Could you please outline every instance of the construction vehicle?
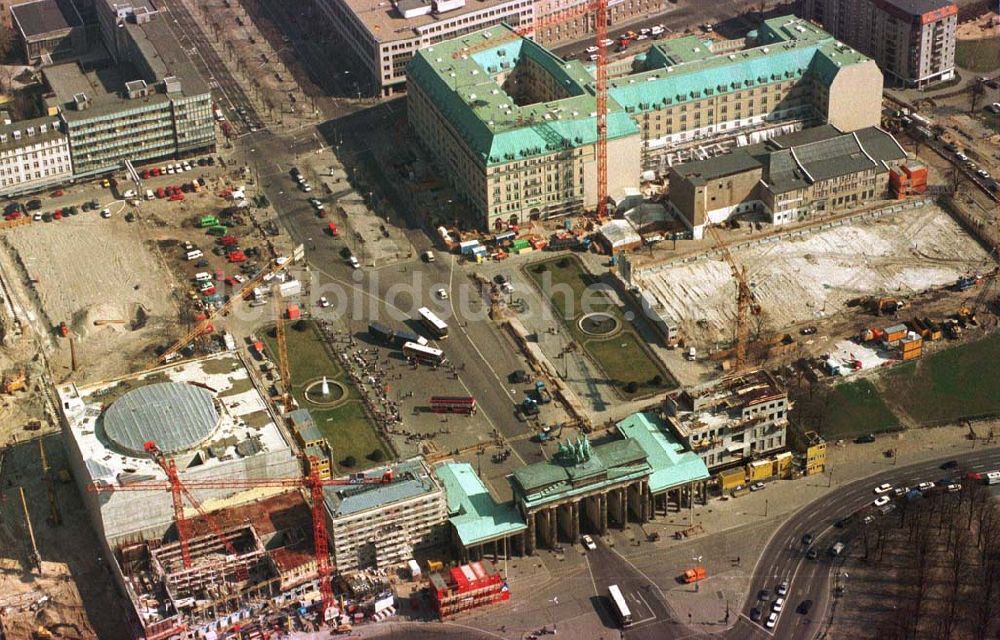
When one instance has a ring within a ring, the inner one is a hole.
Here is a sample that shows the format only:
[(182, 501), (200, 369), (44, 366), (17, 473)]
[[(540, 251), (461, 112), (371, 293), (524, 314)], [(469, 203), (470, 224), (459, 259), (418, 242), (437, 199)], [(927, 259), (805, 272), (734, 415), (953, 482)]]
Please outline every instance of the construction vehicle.
[(20, 369), (6, 374), (5, 373), (2, 383), (2, 392), (6, 394), (11, 394), (17, 391), (24, 390), (26, 387), (26, 375), (24, 369)]
[(539, 410), (537, 401), (533, 398), (529, 397), (525, 397), (517, 407), (516, 412), (518, 419), (522, 421), (526, 421), (531, 417), (539, 415)]
[[(239, 478), (192, 479), (182, 483), (173, 459), (167, 458), (154, 442), (145, 442), (145, 449), (167, 475), (167, 480), (140, 481), (121, 485), (112, 485), (102, 481), (88, 484), (88, 491), (100, 493), (122, 491), (167, 491), (172, 496), (176, 529), (180, 543), (182, 560), (185, 569), (193, 566), (189, 548), (190, 530), (184, 511), (184, 498), (196, 510), (231, 554), (238, 555), (231, 543), (201, 504), (190, 492), (194, 489), (215, 489), (306, 488), (310, 492), (313, 526), (313, 540), (322, 605), (320, 619), (335, 603), (331, 580), (332, 568), (330, 560), (323, 487), (328, 486), (387, 484), (395, 482), (391, 469), (378, 477), (355, 474), (345, 479), (321, 479), (318, 459), (314, 456), (305, 459), (308, 467), (308, 473), (300, 477), (247, 479)], [(237, 575), (237, 579), (245, 580), (246, 576)]]
[(683, 576), (683, 580), (687, 585), (707, 578), (707, 572), (704, 566), (698, 566), (693, 568), (685, 570)]
[(897, 313), (905, 307), (905, 303), (895, 298), (889, 297), (873, 297), (866, 300), (866, 306), (870, 312), (876, 315), (893, 315)]
[(536, 398), (539, 404), (549, 404), (552, 400), (552, 395), (542, 380), (537, 380), (534, 387)]
[(882, 339), (884, 335), (884, 333), (881, 328), (870, 327), (861, 330), (859, 334), (859, 339), (861, 343), (878, 341)]

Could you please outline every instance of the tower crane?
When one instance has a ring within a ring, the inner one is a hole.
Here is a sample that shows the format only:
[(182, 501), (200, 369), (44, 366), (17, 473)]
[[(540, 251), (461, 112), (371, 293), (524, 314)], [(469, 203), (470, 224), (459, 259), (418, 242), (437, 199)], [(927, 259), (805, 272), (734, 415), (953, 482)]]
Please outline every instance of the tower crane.
[(174, 461), (166, 457), (153, 442), (147, 442), (145, 446), (167, 475), (167, 480), (141, 481), (127, 484), (113, 485), (103, 482), (94, 482), (88, 485), (88, 492), (107, 493), (126, 491), (145, 491), (170, 492), (174, 503), (175, 519), (185, 568), (190, 567), (191, 560), (188, 547), (190, 532), (187, 520), (184, 516), (181, 496), (186, 498), (211, 527), (215, 536), (225, 544), (229, 553), (237, 555), (236, 551), (220, 529), (189, 491), (202, 489), (307, 488), (310, 495), (313, 526), (314, 550), (324, 614), (335, 602), (330, 579), (332, 568), (330, 560), (323, 494), (323, 487), (328, 486), (389, 484), (394, 481), (392, 470), (387, 470), (381, 477), (369, 477), (358, 473), (346, 479), (324, 479), (320, 477), (318, 459), (312, 456), (307, 459), (309, 470), (307, 475), (301, 477), (248, 479), (244, 478), (194, 479), (181, 482)]
[(749, 314), (757, 315), (761, 314), (761, 308), (748, 282), (745, 267), (741, 267), (729, 250), (727, 245), (722, 239), (715, 227), (706, 225), (715, 247), (722, 255), (724, 260), (729, 266), (737, 287), (737, 311), (735, 357), (734, 372), (739, 372), (745, 367), (746, 363), (749, 338)]

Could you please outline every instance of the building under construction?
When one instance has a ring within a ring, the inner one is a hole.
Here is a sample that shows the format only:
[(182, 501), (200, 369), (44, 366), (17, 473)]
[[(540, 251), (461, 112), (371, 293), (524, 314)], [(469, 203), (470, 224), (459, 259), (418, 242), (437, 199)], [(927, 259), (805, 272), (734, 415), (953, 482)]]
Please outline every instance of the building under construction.
[[(300, 493), (303, 469), (290, 440), (244, 362), (236, 354), (224, 353), (161, 368), (83, 388), (68, 383), (57, 387), (63, 433), (72, 471), (119, 588), (131, 602), (137, 638), (213, 637), (269, 603), (275, 604), (315, 589), (316, 568), (310, 511)], [(304, 521), (290, 516), (304, 510)]]
[(764, 456), (785, 451), (786, 440), (788, 400), (787, 394), (766, 370), (747, 371), (699, 386), (673, 392), (666, 395), (665, 406), (670, 426), (690, 449), (702, 458), (711, 473), (753, 461)]
[(272, 627), (276, 622), (264, 613), (275, 613), (288, 606), (310, 606), (320, 600), (312, 539), (310, 510), (300, 492), (293, 491), (251, 504), (224, 510), (190, 522), (194, 534), (187, 543), (190, 566), (185, 566), (184, 550), (180, 542), (159, 540), (124, 544), (114, 548), (111, 568), (132, 605), (134, 636), (158, 640), (164, 638), (220, 638), (237, 625), (244, 630), (254, 627)]

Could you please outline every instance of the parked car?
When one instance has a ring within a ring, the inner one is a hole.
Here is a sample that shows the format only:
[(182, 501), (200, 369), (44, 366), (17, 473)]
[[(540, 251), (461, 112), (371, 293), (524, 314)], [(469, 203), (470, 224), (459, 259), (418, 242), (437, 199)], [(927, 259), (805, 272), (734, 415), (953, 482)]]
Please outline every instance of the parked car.
[(584, 534), (581, 539), (583, 544), (587, 550), (596, 550), (597, 546), (591, 536)]
[(784, 581), (778, 585), (776, 591), (778, 595), (783, 597), (787, 595), (788, 591), (789, 585), (788, 581)]
[(875, 507), (880, 507), (884, 505), (889, 503), (891, 497), (883, 495), (875, 499), (873, 503)]
[(778, 617), (778, 612), (772, 612), (769, 616), (767, 622), (766, 620), (765, 626), (769, 629), (773, 629), (776, 625)]
[(749, 488), (751, 492), (755, 492), (761, 490), (765, 488), (765, 484), (762, 482), (756, 482), (751, 484)]
[(855, 438), (854, 443), (859, 444), (868, 443), (872, 443), (876, 442), (876, 438), (874, 434), (868, 434)]
[(35, 211), (41, 209), (42, 205), (42, 201), (39, 199), (31, 199), (26, 204), (26, 209), (29, 211)]
[(762, 612), (760, 608), (755, 607), (751, 609), (750, 616), (751, 621), (757, 622), (761, 620)]

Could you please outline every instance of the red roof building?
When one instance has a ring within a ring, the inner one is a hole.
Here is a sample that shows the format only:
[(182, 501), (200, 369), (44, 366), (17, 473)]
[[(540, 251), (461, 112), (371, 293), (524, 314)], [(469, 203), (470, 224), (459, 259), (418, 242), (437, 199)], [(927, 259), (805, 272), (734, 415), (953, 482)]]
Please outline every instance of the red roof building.
[(444, 620), (465, 611), (482, 607), (509, 600), (510, 595), (506, 581), (493, 564), (488, 562), (474, 562), (444, 571), (431, 572), (428, 577), (435, 609), (440, 619)]

